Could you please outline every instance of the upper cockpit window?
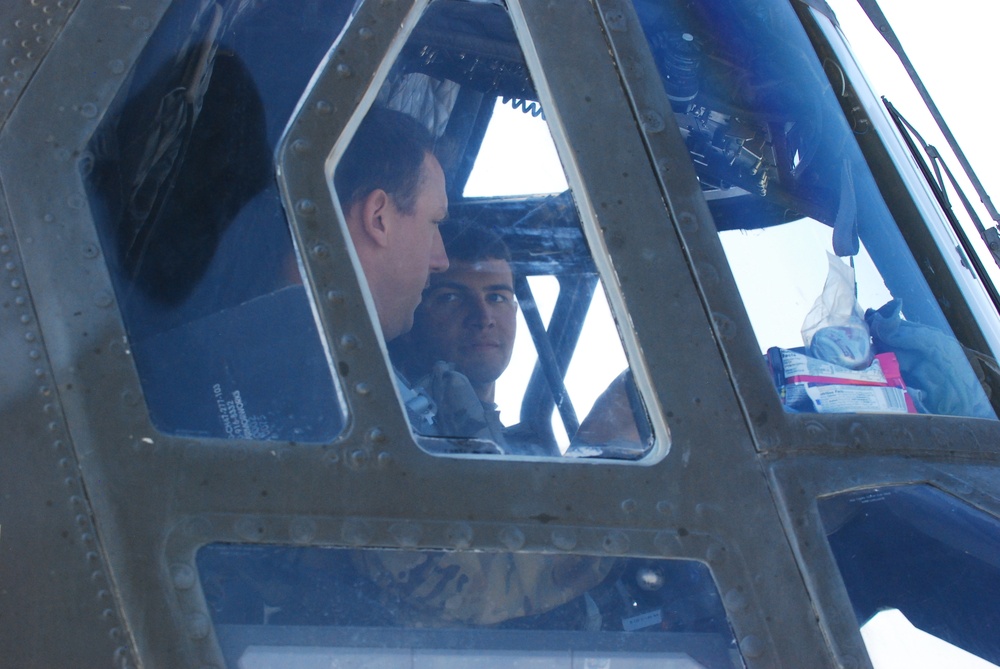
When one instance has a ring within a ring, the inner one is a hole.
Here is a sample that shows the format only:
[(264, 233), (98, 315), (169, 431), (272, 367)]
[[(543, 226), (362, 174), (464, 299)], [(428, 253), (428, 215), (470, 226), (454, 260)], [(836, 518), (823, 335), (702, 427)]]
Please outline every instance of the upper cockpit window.
[(846, 117), (838, 100), (849, 84), (831, 60), (821, 64), (790, 4), (782, 0), (633, 0), (636, 11), (750, 317), (784, 405), (788, 411), (830, 413), (873, 412), (928, 413), (996, 419), (995, 413), (972, 365), (989, 357), (964, 348), (956, 339), (880, 192), (854, 135), (870, 131), (869, 125)]
[[(429, 452), (639, 459), (652, 449), (652, 430), (628, 369), (618, 333), (605, 301), (594, 296), (604, 291), (581, 226), (579, 211), (556, 153), (542, 109), (509, 16), (500, 4), (438, 0), (425, 11), (382, 85), (375, 103), (335, 166), (334, 188), (371, 293), (396, 372), (397, 384), (419, 442)], [(586, 389), (568, 388), (567, 371), (575, 360), (597, 358), (620, 360), (617, 369), (591, 367)], [(525, 364), (510, 364), (515, 341), (530, 341), (535, 352)], [(536, 304), (535, 290), (545, 291), (537, 300), (556, 302), (550, 319), (545, 323)], [(583, 331), (597, 335), (599, 354), (580, 345)], [(497, 383), (517, 390), (498, 405)]]
[(274, 177), (272, 151), (313, 72), (350, 16), (354, 1), (290, 0), (251, 3), (174, 1), (137, 61), (129, 81), (100, 125), (91, 145), (94, 169), (84, 177), (92, 211), (115, 289), (152, 422), (164, 433), (203, 437), (329, 441), (341, 432), (345, 415), (302, 282)]
[(568, 188), (556, 150), (539, 106), (526, 113), (508, 102), (498, 99), (471, 172), (462, 194), (464, 198), (552, 194), (563, 192)]

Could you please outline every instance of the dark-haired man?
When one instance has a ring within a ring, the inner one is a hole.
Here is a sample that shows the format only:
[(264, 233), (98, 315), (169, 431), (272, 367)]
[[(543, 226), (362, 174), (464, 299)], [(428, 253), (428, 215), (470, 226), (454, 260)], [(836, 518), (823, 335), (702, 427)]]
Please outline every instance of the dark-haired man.
[(494, 401), (496, 381), (509, 364), (516, 332), (516, 305), (509, 251), (500, 237), (485, 228), (469, 225), (445, 224), (441, 230), (450, 265), (448, 271), (432, 276), (415, 314), (413, 329), (403, 339), (406, 351), (401, 361), (405, 371), (423, 376), (438, 361), (447, 361), (468, 378), (480, 400), (486, 404)]
[[(499, 236), (481, 225), (449, 223), (440, 227), (450, 265), (447, 271), (433, 275), (415, 314), (413, 329), (389, 347), (396, 364), (436, 400), (444, 436), (476, 436), (494, 441), (505, 455), (561, 456), (556, 445), (519, 426), (505, 428), (500, 422), (495, 399), (495, 384), (510, 362), (516, 331), (516, 306), (509, 249)], [(639, 400), (630, 398), (631, 383), (623, 372), (600, 397), (574, 437), (568, 455), (578, 457), (640, 457), (649, 443), (640, 437), (633, 408)], [(470, 382), (483, 408), (471, 404), (463, 379), (451, 379), (450, 370), (457, 371)]]
[[(450, 223), (440, 227), (450, 264), (447, 271), (433, 275), (415, 314), (413, 329), (390, 346), (395, 363), (435, 399), (443, 436), (476, 437), (493, 441), (504, 454), (559, 456), (555, 446), (504, 428), (500, 422), (495, 399), (496, 382), (510, 362), (516, 331), (517, 312), (509, 250), (500, 237), (483, 226)], [(471, 383), (476, 397), (470, 397), (464, 379)]]

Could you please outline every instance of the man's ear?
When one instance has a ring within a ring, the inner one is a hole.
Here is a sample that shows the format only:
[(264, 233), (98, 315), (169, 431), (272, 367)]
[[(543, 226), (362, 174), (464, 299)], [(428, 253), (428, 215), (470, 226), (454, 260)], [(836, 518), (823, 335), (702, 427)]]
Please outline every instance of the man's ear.
[(364, 198), (360, 204), (361, 210), (361, 224), (362, 232), (376, 245), (383, 247), (388, 244), (388, 234), (392, 205), (390, 196), (383, 189), (375, 189)]

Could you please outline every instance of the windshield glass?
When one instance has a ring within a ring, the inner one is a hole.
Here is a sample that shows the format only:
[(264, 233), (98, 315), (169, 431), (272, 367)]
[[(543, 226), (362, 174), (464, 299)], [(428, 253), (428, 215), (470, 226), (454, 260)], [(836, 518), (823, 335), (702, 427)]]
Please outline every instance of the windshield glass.
[(424, 12), (381, 85), (376, 100), (336, 163), (333, 184), (390, 352), (396, 384), (418, 443), (430, 453), (637, 460), (652, 453), (656, 442), (646, 408), (638, 394), (616, 322), (608, 305), (604, 284), (582, 226), (577, 199), (561, 164), (543, 107), (509, 15), (501, 4), (437, 0)]
[(759, 342), (786, 410), (797, 412), (874, 412), (927, 413), (996, 418), (973, 366), (993, 364), (989, 357), (961, 346), (881, 194), (855, 137), (872, 131), (870, 123), (850, 107), (850, 83), (832, 59), (821, 62), (790, 4), (782, 0), (633, 0), (671, 108), (681, 132)]

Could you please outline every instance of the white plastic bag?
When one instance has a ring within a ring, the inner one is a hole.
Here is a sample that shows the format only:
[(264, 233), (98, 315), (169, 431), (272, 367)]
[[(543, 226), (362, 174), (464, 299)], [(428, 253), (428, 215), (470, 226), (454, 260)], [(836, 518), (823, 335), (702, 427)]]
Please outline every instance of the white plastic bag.
[(802, 338), (809, 356), (837, 364), (852, 369), (863, 369), (870, 365), (874, 356), (868, 327), (864, 319), (864, 313), (857, 301), (855, 293), (855, 270), (837, 257), (828, 253), (829, 269), (823, 291), (804, 320), (802, 328)]

